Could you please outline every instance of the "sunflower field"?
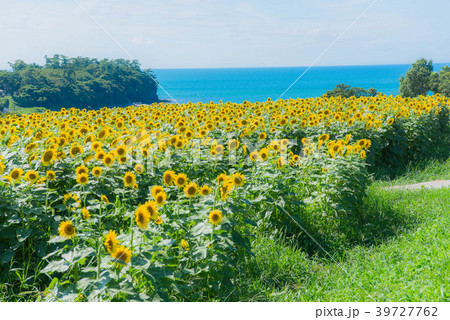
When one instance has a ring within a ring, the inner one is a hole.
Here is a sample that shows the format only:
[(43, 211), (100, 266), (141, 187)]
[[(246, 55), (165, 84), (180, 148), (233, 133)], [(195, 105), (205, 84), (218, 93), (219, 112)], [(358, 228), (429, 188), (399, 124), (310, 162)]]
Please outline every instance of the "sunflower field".
[(330, 249), (337, 248), (351, 235), (371, 176), (400, 168), (410, 162), (438, 156), (444, 152), (450, 135), (449, 99), (438, 95), (411, 99), (381, 95), (370, 98), (318, 98), (236, 103), (157, 104), (98, 110), (73, 109), (26, 115), (5, 115), (0, 121), (0, 298), (12, 301), (202, 301), (219, 300), (233, 290), (240, 262), (252, 256), (252, 238), (259, 233), (293, 238), (307, 252), (318, 250), (310, 235)]

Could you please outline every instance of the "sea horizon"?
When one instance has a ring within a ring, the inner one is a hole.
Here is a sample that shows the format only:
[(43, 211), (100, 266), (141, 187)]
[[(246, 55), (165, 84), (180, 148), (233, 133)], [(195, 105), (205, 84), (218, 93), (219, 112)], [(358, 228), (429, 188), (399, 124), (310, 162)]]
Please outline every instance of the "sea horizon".
[[(300, 76), (309, 67), (243, 67), (221, 68), (169, 68), (151, 69), (156, 74), (156, 79), (164, 89), (158, 88), (158, 95), (161, 100), (170, 100), (178, 103), (219, 101), (240, 103), (244, 101), (256, 102), (279, 98)], [(389, 96), (399, 94), (400, 83), (399, 79), (411, 68), (411, 64), (386, 64), (382, 65), (357, 65), (335, 66), (313, 66), (281, 98), (305, 98), (322, 96), (326, 91), (334, 89), (340, 83), (366, 89), (373, 87), (378, 91)], [(438, 71), (448, 63), (433, 63), (434, 71)]]

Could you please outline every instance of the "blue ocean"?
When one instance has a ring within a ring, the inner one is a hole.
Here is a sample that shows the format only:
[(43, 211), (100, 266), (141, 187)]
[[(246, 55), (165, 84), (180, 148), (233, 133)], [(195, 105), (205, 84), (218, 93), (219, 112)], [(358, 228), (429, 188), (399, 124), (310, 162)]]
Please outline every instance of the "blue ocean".
[[(178, 103), (219, 101), (240, 103), (246, 100), (251, 102), (264, 101), (268, 98), (277, 99), (308, 67), (278, 67), (276, 68), (227, 68), (205, 69), (153, 69), (160, 84)], [(362, 87), (366, 89), (372, 87), (387, 95), (399, 95), (399, 79), (412, 65), (404, 65), (384, 65), (312, 67), (289, 91), (284, 94), (282, 98), (304, 98), (321, 96), (328, 90), (334, 89), (337, 84), (343, 83), (356, 87)], [(158, 95), (160, 99), (173, 100), (162, 89), (158, 87)], [(434, 70), (439, 71), (445, 64), (434, 64)]]

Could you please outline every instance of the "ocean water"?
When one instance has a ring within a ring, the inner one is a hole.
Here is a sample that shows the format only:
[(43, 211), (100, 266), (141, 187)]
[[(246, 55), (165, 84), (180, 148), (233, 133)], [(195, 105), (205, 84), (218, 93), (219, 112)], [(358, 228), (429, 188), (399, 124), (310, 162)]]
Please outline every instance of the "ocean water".
[[(206, 69), (154, 69), (157, 79), (162, 87), (179, 103), (193, 102), (228, 101), (239, 103), (245, 100), (252, 102), (268, 100), (266, 98), (277, 99), (308, 67), (286, 67), (284, 68), (228, 68)], [(313, 67), (287, 92), (283, 96), (283, 98), (304, 98), (321, 96), (328, 90), (334, 89), (337, 84), (342, 83), (353, 86), (367, 89), (372, 87), (387, 95), (399, 95), (399, 79), (412, 65), (383, 65)], [(160, 99), (172, 100), (162, 89), (158, 87), (158, 95)], [(439, 71), (445, 64), (434, 64), (434, 70)]]

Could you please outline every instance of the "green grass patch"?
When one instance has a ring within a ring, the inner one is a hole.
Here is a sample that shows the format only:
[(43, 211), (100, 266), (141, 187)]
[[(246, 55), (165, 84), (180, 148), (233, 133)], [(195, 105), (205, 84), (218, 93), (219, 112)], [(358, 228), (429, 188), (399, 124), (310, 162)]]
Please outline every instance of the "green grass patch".
[(47, 109), (42, 107), (24, 108), (21, 107), (15, 103), (11, 96), (7, 96), (5, 97), (0, 99), (0, 103), (1, 102), (5, 100), (9, 100), (9, 105), (8, 109), (11, 111), (5, 113), (1, 113), (4, 115), (13, 114), (21, 114), (42, 113), (48, 110)]
[(378, 186), (382, 187), (398, 185), (402, 185), (418, 183), (436, 180), (450, 180), (450, 159), (445, 160), (434, 160), (414, 165), (409, 165), (407, 170), (405, 174), (395, 180), (390, 180), (378, 181), (376, 182)]
[(445, 179), (450, 173), (450, 166), (448, 162), (433, 162), (421, 169), (413, 168), (404, 176), (393, 182), (376, 182), (369, 188), (364, 207), (366, 216), (363, 217), (360, 232), (349, 238), (346, 249), (342, 252), (328, 252), (334, 257), (309, 256), (297, 246), (285, 240), (276, 239), (261, 235), (254, 240), (254, 257), (245, 263), (237, 286), (235, 298), (244, 301), (448, 301), (450, 297), (450, 262), (448, 249), (450, 245), (450, 189), (407, 191), (393, 191), (383, 189), (387, 184), (410, 183), (425, 181), (429, 179)]

